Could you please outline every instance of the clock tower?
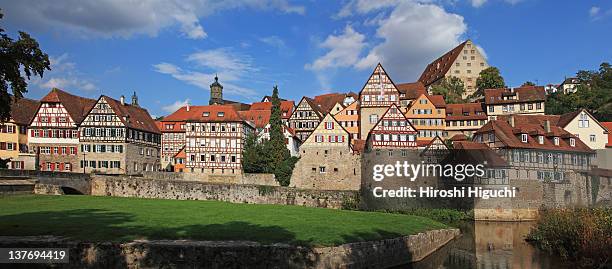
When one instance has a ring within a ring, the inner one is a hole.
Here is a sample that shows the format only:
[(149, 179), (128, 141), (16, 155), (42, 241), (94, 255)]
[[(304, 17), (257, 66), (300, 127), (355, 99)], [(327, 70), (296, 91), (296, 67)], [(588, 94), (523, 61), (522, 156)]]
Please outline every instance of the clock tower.
[(218, 82), (218, 78), (216, 75), (214, 79), (215, 80), (210, 86), (210, 96), (209, 105), (220, 105), (224, 104), (223, 95), (223, 86)]

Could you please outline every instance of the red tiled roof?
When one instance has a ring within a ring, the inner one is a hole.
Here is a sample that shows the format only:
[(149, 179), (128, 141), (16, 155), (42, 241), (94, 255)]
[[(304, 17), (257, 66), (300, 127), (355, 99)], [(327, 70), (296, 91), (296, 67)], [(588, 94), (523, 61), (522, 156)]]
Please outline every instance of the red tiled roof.
[(557, 125), (564, 127), (568, 124), (582, 112), (584, 110), (578, 110), (576, 111), (567, 113), (560, 115), (558, 121)]
[(40, 102), (30, 99), (24, 98), (20, 98), (16, 101), (14, 97), (12, 97), (11, 108), (11, 117), (16, 124), (23, 125), (29, 125), (36, 114), (38, 109), (40, 105)]
[(104, 98), (114, 111), (126, 127), (159, 134), (160, 130), (155, 122), (150, 115), (147, 110), (141, 107), (125, 103), (126, 104), (121, 104), (121, 102), (110, 97), (102, 95), (100, 98)]
[(336, 103), (343, 103), (343, 101), (346, 96), (346, 94), (340, 93), (328, 93), (330, 94), (326, 94), (315, 96), (313, 100), (315, 104), (319, 106), (324, 113), (329, 113)]
[[(465, 103), (461, 104), (446, 104), (446, 120), (484, 120), (488, 118), (482, 107), (482, 103)], [(468, 115), (463, 114), (467, 113)]]
[(327, 112), (324, 111), (314, 100), (314, 99), (307, 97), (303, 97), (303, 98), (319, 116), (320, 118), (324, 118), (323, 117)]
[(69, 114), (72, 119), (76, 124), (80, 124), (84, 119), (86, 115), (96, 103), (96, 100), (73, 95), (57, 88), (53, 88), (47, 95), (42, 98), (40, 102), (53, 103), (62, 103), (66, 110)]
[(468, 139), (468, 137), (464, 134), (458, 134), (454, 135), (454, 136), (450, 138), (450, 140), (455, 142), (462, 141), (467, 141)]
[[(167, 116), (160, 121), (165, 122), (181, 122), (188, 121), (211, 122), (234, 122), (243, 121), (244, 119), (239, 115), (234, 106), (230, 105), (209, 105), (207, 106), (189, 106), (189, 111), (187, 111), (187, 107), (182, 107), (173, 113)], [(218, 112), (223, 112), (223, 116), (219, 116)], [(205, 112), (208, 112), (208, 116), (203, 116)]]
[(606, 145), (606, 147), (612, 147), (612, 122), (601, 122), (602, 126), (608, 130), (608, 141)]
[(417, 82), (396, 84), (396, 86), (400, 93), (404, 95), (405, 96), (400, 98), (403, 99), (408, 99), (410, 100), (418, 98), (421, 94), (427, 94), (426, 88), (425, 87), (422, 82), (418, 81)]
[[(281, 101), (281, 112), (283, 112), (286, 114), (283, 116), (281, 115), (283, 119), (287, 119), (290, 118), (292, 112), (294, 107), (294, 102), (292, 101)], [(252, 104), (251, 105), (249, 110), (253, 111), (254, 110), (271, 110), (272, 106), (272, 102), (256, 102)]]
[[(578, 138), (566, 131), (562, 128), (551, 124), (550, 128), (550, 132), (546, 132), (543, 125), (524, 122), (515, 120), (515, 127), (513, 128), (507, 121), (501, 120), (494, 120), (488, 122), (475, 133), (480, 134), (487, 133), (491, 131), (495, 131), (495, 137), (507, 147), (510, 148), (541, 149), (546, 150), (583, 152), (592, 153), (593, 151)], [(521, 142), (521, 134), (528, 134), (528, 138), (527, 143)], [(539, 135), (544, 135), (544, 144), (539, 144), (537, 140)], [(575, 147), (570, 146), (569, 138), (575, 138)], [(559, 137), (559, 145), (554, 145), (553, 137)]]
[[(523, 102), (528, 102), (545, 101), (546, 97), (545, 90), (543, 86), (524, 86), (512, 89), (508, 88), (489, 89), (485, 89), (485, 104), (501, 104)], [(516, 97), (513, 99), (506, 100), (502, 98), (507, 96), (514, 96)]]
[(446, 106), (445, 99), (444, 101), (444, 96), (440, 95), (428, 95), (429, 100), (433, 103), (436, 108), (445, 108)]
[(186, 155), (185, 146), (183, 146), (180, 151), (176, 153), (173, 157), (174, 158), (180, 158), (185, 159), (186, 157)]
[(246, 111), (240, 111), (238, 112), (241, 117), (245, 120), (251, 121), (255, 126), (257, 128), (263, 128), (269, 123), (271, 114), (271, 110), (250, 110)]
[(507, 166), (508, 164), (504, 159), (499, 156), (496, 152), (484, 144), (470, 141), (457, 141), (453, 143), (454, 149), (455, 149), (462, 153), (456, 155), (461, 159), (469, 159), (468, 163), (486, 163), (486, 167), (494, 167)]
[(423, 72), (418, 80), (426, 86), (428, 86), (434, 83), (439, 79), (443, 78), (459, 55), (467, 42), (467, 40), (462, 43), (429, 64)]

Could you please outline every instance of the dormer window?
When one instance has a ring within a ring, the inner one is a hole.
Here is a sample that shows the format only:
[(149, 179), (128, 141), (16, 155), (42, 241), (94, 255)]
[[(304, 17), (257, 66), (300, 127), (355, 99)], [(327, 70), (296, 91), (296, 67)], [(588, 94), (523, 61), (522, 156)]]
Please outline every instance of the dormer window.
[(209, 117), (210, 113), (208, 112), (203, 112), (202, 116), (205, 117)]
[(527, 143), (528, 137), (528, 135), (526, 134), (521, 134), (521, 140), (523, 143)]
[(570, 143), (570, 146), (575, 147), (575, 138), (571, 138), (569, 139)]
[(538, 135), (538, 143), (540, 144), (544, 144), (544, 136), (540, 135), (539, 137)]
[(554, 145), (558, 146), (559, 144), (559, 137), (555, 137), (553, 138), (554, 144)]
[(218, 112), (217, 115), (219, 117), (224, 117), (224, 112)]

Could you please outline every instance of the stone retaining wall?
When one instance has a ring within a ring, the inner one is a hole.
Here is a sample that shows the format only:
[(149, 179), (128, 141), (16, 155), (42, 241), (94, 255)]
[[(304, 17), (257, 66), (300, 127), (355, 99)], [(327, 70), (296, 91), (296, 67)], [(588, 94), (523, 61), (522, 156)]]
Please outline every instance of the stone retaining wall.
[(276, 180), (274, 174), (253, 174), (249, 173), (239, 174), (213, 174), (183, 172), (166, 172), (160, 171), (158, 172), (143, 172), (142, 177), (149, 179), (170, 180), (185, 180), (215, 183), (230, 184), (245, 184), (260, 185), (279, 186), (279, 184)]
[(215, 200), (236, 203), (263, 204), (280, 204), (339, 209), (348, 204), (354, 204), (360, 199), (357, 191), (336, 191), (306, 190), (284, 187), (253, 185), (219, 184), (193, 181), (166, 180), (150, 179), (133, 177), (129, 178), (110, 176), (93, 176), (91, 186), (91, 195), (166, 199), (189, 200)]
[(54, 248), (58, 247), (69, 248), (69, 264), (56, 264), (61, 268), (158, 268), (162, 267), (173, 268), (338, 268), (385, 268), (420, 261), (459, 235), (459, 229), (447, 229), (430, 231), (414, 235), (378, 241), (351, 243), (333, 247), (319, 247), (315, 248), (278, 244), (265, 245), (253, 242), (235, 241), (204, 241), (170, 240), (148, 241), (142, 240), (125, 243), (93, 243), (72, 241), (58, 237), (0, 237), (0, 248), (13, 247), (28, 248), (37, 247)]

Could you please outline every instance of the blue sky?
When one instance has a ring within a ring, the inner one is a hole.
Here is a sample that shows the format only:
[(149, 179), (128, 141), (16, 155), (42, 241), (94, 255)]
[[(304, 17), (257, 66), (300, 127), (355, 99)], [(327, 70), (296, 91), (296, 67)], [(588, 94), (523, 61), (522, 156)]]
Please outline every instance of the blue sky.
[(249, 0), (122, 1), (118, 0), (16, 1), (0, 0), (5, 17), (0, 24), (14, 36), (17, 30), (24, 30), (33, 35), (52, 59), (53, 70), (45, 74), (44, 78), (31, 80), (28, 97), (40, 98), (55, 86), (79, 95), (94, 97), (104, 94), (117, 97), (137, 91), (140, 101), (154, 116), (167, 114), (186, 102), (196, 105), (207, 103), (209, 96), (208, 86), (216, 72), (225, 88), (225, 98), (245, 102), (255, 101), (270, 93), (273, 85), (278, 84), (282, 97), (298, 100), (304, 95), (311, 96), (328, 92), (359, 91), (376, 63), (380, 61), (396, 83), (415, 81), (427, 63), (467, 38), (471, 39), (483, 49), (491, 65), (499, 67), (509, 86), (517, 86), (527, 80), (536, 81), (540, 84), (557, 83), (581, 69), (596, 69), (602, 61), (612, 61), (612, 1), (475, 0), (409, 1), (388, 0), (322, 1)]

